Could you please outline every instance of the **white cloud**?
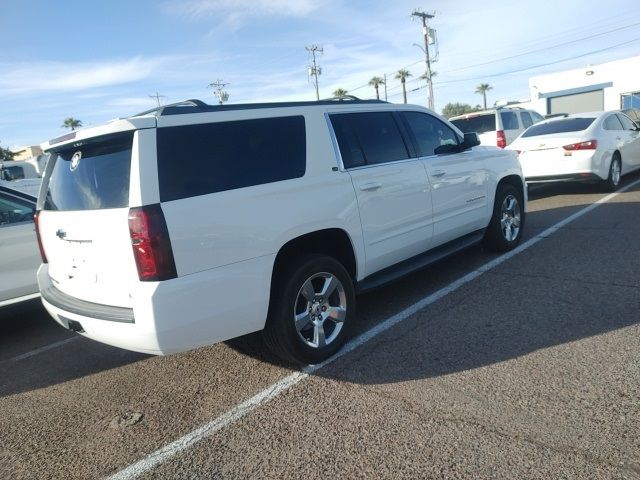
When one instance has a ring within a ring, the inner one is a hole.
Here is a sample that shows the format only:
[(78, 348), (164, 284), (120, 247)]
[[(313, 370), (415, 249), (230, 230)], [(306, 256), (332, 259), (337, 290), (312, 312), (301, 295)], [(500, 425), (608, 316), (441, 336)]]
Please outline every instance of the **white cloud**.
[(163, 63), (163, 59), (155, 59), (147, 60), (139, 58), (135, 58), (122, 61), (72, 63), (56, 62), (41, 62), (14, 64), (0, 64), (0, 91), (6, 94), (48, 92), (59, 92), (78, 91), (121, 84), (138, 81), (147, 78)]
[(294, 17), (305, 17), (320, 7), (318, 0), (188, 0), (184, 1), (178, 0), (165, 3), (165, 7), (172, 13), (176, 12), (191, 18), (197, 18), (215, 16), (223, 16), (228, 23), (235, 23), (244, 18), (267, 15), (271, 16)]

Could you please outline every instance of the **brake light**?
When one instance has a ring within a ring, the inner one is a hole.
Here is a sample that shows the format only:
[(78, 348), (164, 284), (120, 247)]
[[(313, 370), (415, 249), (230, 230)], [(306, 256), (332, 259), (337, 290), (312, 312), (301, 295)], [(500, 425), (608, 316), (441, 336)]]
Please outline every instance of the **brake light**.
[(39, 225), (39, 216), (41, 212), (38, 209), (34, 215), (34, 221), (37, 240), (38, 245), (41, 258), (43, 263), (48, 263), (48, 262), (42, 242), (41, 237)]
[(500, 148), (505, 148), (506, 146), (506, 138), (503, 130), (498, 130), (497, 133), (497, 146)]
[(563, 149), (568, 151), (583, 150), (595, 150), (597, 147), (597, 140), (591, 140), (583, 142), (567, 145), (562, 147)]
[(170, 240), (166, 223), (160, 204), (154, 204), (141, 207), (130, 208), (128, 218), (131, 241), (140, 281), (160, 281), (175, 278), (177, 274)]

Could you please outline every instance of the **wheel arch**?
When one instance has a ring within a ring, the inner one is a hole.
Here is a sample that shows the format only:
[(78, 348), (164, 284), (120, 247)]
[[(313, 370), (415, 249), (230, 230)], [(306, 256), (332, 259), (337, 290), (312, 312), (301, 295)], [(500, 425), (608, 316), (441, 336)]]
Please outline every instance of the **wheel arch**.
[(328, 228), (307, 233), (292, 239), (285, 243), (279, 250), (274, 261), (272, 280), (272, 287), (275, 280), (283, 270), (293, 261), (300, 258), (305, 255), (314, 254), (323, 254), (333, 257), (343, 265), (354, 282), (357, 280), (357, 259), (353, 241), (345, 230), (338, 228)]

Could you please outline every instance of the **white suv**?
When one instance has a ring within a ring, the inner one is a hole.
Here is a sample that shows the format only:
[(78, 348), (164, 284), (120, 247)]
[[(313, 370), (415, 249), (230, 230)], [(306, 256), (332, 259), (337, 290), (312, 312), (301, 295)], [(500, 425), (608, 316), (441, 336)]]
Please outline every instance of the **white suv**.
[(280, 357), (315, 364), (339, 350), (354, 323), (355, 293), (374, 288), (477, 242), (504, 252), (520, 242), (525, 214), (526, 196), (521, 169), (514, 152), (479, 146), (476, 134), (464, 135), (440, 116), (421, 107), (354, 100), (211, 106), (195, 100), (167, 106), (102, 126), (76, 131), (43, 145), (52, 155), (45, 173), (36, 220), (44, 259), (37, 276), (45, 307), (59, 324), (93, 339), (127, 349), (154, 354), (179, 352), (263, 329), (266, 342)]
[(464, 133), (476, 132), (479, 136), (482, 145), (490, 145), (504, 148), (515, 140), (525, 129), (534, 124), (544, 120), (542, 116), (533, 110), (529, 110), (518, 107), (512, 108), (500, 108), (470, 113), (458, 116), (452, 117), (449, 120)]

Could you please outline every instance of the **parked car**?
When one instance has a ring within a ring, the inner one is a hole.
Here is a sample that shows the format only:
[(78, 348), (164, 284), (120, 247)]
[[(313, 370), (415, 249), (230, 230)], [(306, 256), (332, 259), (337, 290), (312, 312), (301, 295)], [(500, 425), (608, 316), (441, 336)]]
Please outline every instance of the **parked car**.
[(127, 349), (155, 354), (174, 353), (261, 330), (269, 347), (280, 356), (302, 362), (317, 363), (338, 351), (354, 325), (355, 293), (378, 287), (479, 241), (500, 252), (514, 248), (521, 239), (525, 216), (526, 192), (516, 153), (479, 145), (477, 134), (463, 134), (445, 119), (422, 107), (352, 99), (331, 101), (211, 106), (195, 100), (162, 107), (133, 117), (74, 132), (71, 138), (50, 141), (45, 150), (51, 153), (36, 217), (44, 261), (37, 274), (44, 306), (59, 324), (96, 340)]
[(519, 158), (527, 183), (558, 181), (602, 181), (610, 191), (617, 189), (622, 175), (640, 168), (640, 128), (624, 114), (618, 111), (601, 112), (573, 114), (566, 117), (548, 120), (528, 128), (509, 148), (519, 152)]
[(38, 297), (39, 293), (36, 278), (36, 272), (40, 263), (40, 258), (34, 228), (33, 217), (36, 206), (36, 197), (22, 191), (12, 182), (0, 181), (0, 307)]
[(464, 133), (476, 132), (479, 136), (482, 145), (490, 145), (504, 148), (512, 142), (528, 127), (543, 120), (543, 117), (535, 111), (517, 107), (515, 108), (500, 108), (471, 113), (453, 117), (449, 120)]

